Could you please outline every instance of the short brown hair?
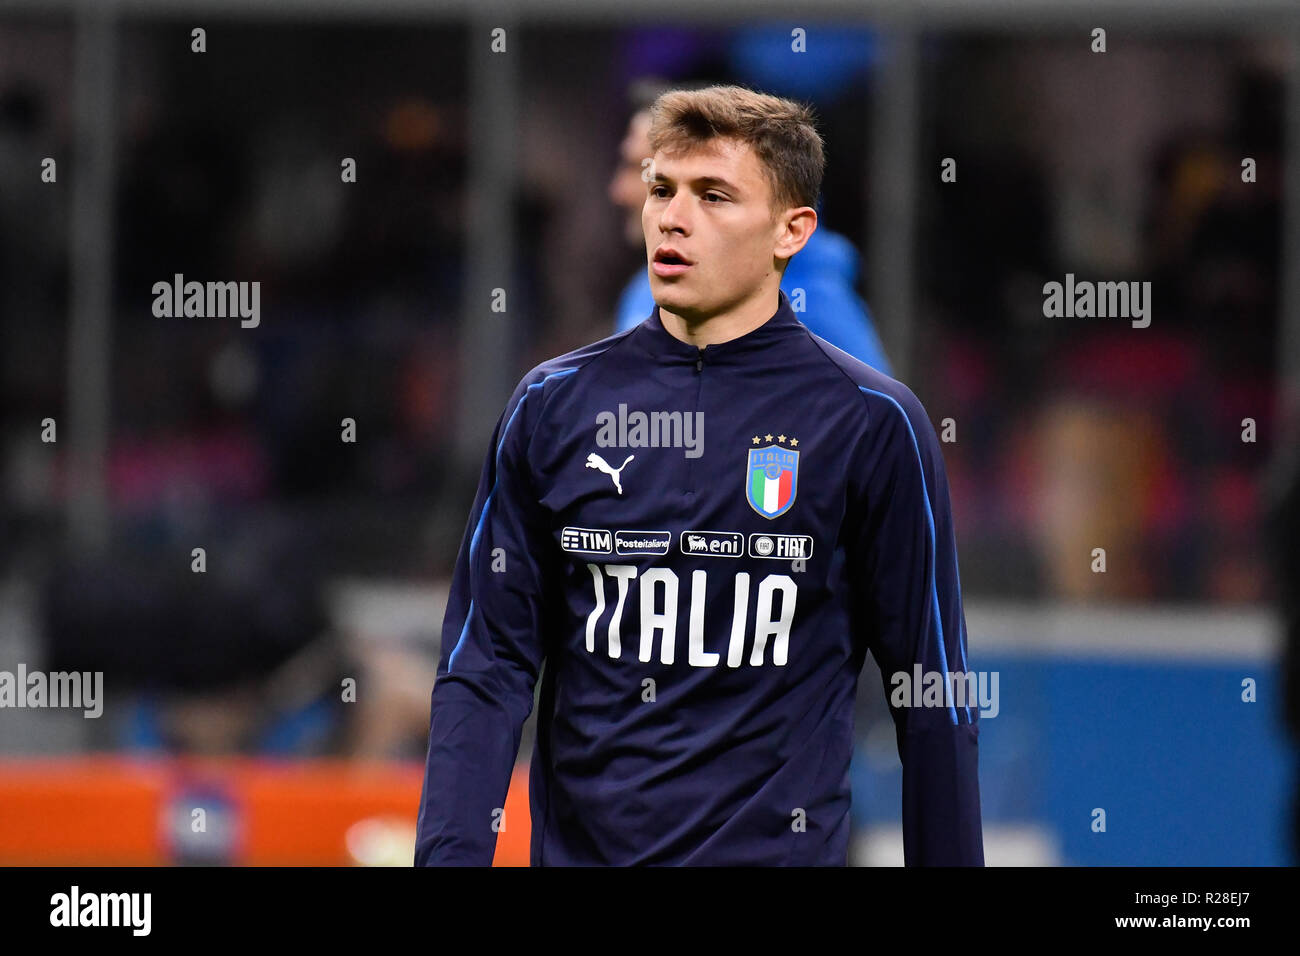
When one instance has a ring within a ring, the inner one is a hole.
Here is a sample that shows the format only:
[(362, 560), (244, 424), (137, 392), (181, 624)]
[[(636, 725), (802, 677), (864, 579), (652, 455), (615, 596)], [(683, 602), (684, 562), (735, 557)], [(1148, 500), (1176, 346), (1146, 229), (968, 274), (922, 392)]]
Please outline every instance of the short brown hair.
[(812, 108), (796, 102), (735, 85), (715, 85), (699, 89), (676, 89), (661, 94), (650, 107), (651, 125), (648, 135), (651, 151), (688, 152), (715, 137), (733, 138), (752, 147), (765, 168), (771, 185), (773, 216), (786, 208), (803, 206), (816, 207), (825, 167), (823, 140), (817, 130)]

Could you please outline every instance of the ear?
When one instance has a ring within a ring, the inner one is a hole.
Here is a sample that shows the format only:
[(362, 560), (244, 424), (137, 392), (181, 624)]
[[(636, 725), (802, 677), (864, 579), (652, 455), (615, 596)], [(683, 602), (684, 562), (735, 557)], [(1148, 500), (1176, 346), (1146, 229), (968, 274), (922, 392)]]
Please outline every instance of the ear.
[(774, 251), (775, 258), (788, 259), (800, 251), (817, 228), (818, 218), (817, 212), (811, 207), (805, 206), (788, 210), (779, 217), (779, 230)]

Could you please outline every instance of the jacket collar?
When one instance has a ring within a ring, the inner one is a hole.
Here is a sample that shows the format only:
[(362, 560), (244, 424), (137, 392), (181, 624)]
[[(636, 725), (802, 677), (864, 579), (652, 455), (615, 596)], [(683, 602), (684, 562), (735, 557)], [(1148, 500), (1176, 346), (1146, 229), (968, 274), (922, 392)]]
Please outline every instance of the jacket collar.
[(779, 304), (773, 315), (761, 325), (742, 335), (724, 342), (700, 347), (681, 341), (665, 329), (660, 318), (658, 304), (654, 306), (649, 316), (638, 327), (637, 335), (642, 348), (656, 358), (665, 361), (679, 360), (693, 362), (700, 358), (710, 361), (720, 357), (745, 354), (769, 346), (788, 335), (803, 328), (802, 324), (794, 314), (788, 297), (784, 290), (779, 290)]

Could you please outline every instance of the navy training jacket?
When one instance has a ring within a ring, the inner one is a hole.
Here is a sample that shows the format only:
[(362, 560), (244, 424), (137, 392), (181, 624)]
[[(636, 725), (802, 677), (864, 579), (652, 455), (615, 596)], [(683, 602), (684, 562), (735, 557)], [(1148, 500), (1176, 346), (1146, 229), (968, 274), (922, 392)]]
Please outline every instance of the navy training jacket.
[(511, 775), (540, 674), (537, 733), (530, 774), (532, 865), (843, 865), (847, 858), (855, 690), (868, 649), (881, 667), (903, 767), (902, 812), (907, 865), (983, 865), (978, 776), (978, 709), (950, 693), (925, 705), (895, 689), (901, 678), (970, 671), (946, 475), (937, 438), (923, 407), (909, 389), (809, 332), (782, 291), (772, 319), (734, 340), (698, 348), (671, 336), (655, 311), (636, 327), (540, 364), (520, 381), (496, 425), (457, 561), (443, 627), (415, 852), (416, 865), (490, 865)]

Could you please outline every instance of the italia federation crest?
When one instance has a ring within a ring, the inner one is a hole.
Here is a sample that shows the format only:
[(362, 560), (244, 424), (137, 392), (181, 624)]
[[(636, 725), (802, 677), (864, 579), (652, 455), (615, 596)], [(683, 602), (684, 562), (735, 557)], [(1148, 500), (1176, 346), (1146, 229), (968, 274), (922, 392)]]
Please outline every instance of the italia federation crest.
[(746, 492), (748, 503), (763, 517), (771, 519), (787, 512), (794, 502), (797, 486), (799, 452), (794, 449), (770, 444), (761, 448), (748, 449)]

